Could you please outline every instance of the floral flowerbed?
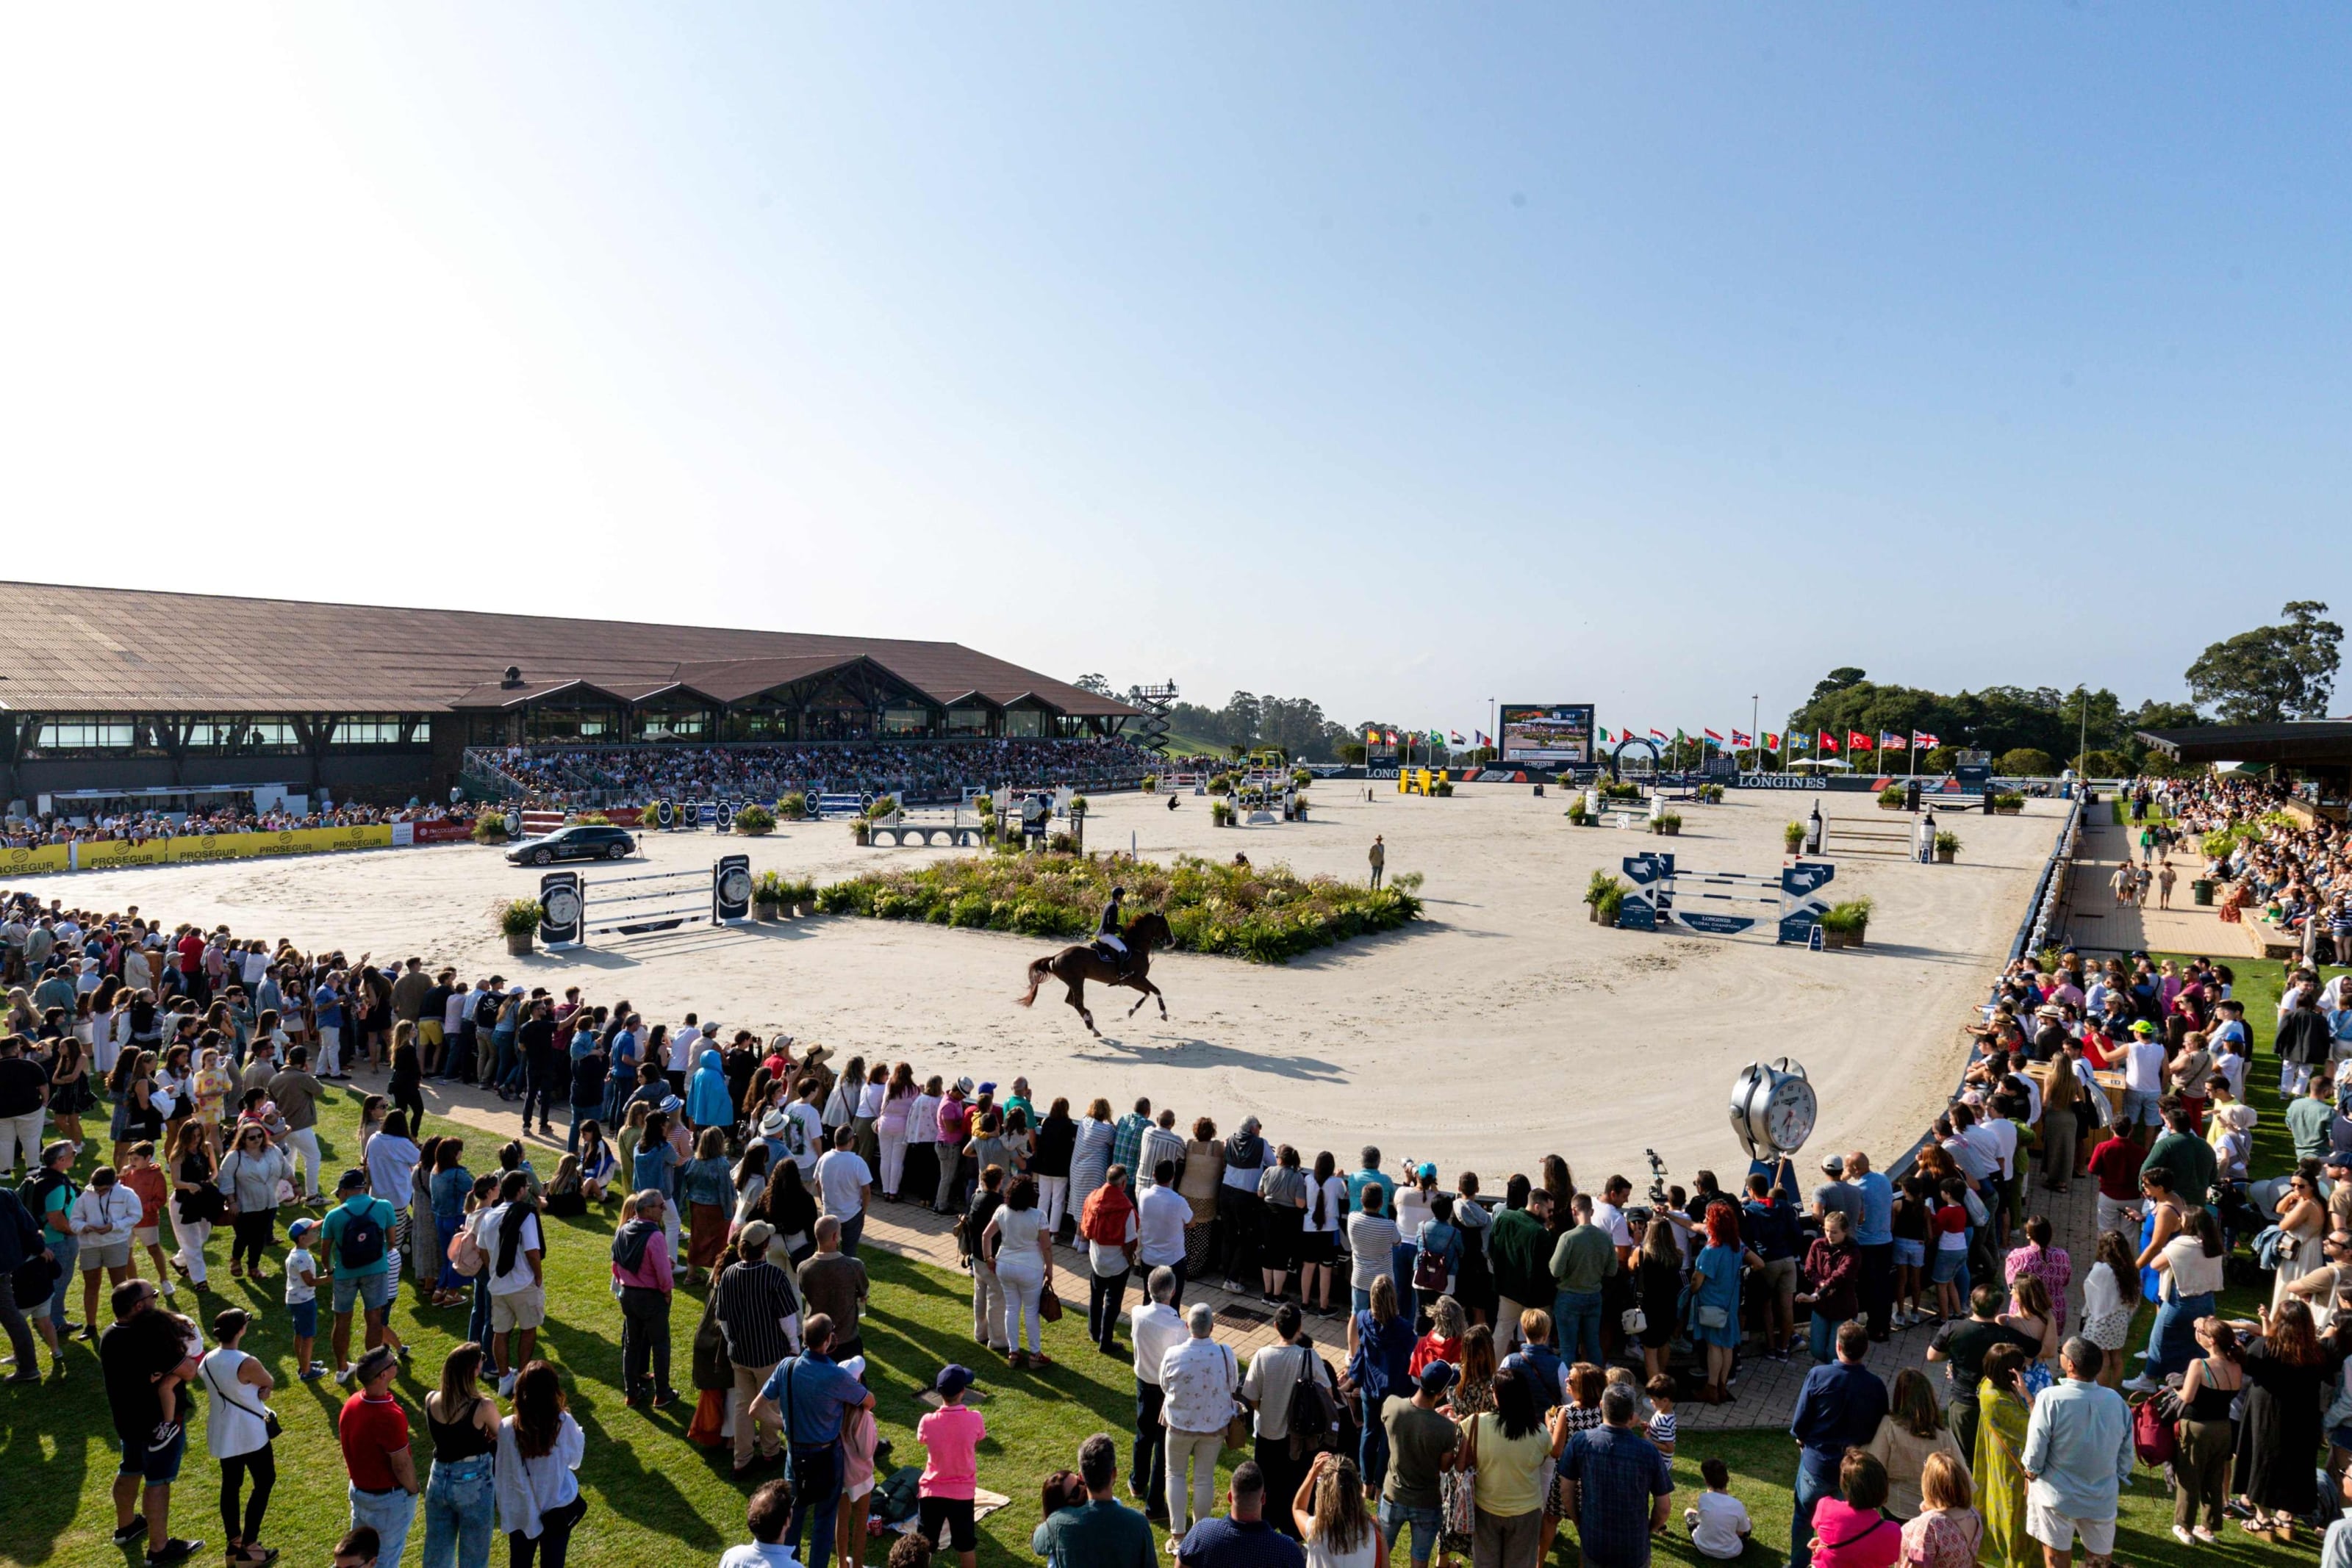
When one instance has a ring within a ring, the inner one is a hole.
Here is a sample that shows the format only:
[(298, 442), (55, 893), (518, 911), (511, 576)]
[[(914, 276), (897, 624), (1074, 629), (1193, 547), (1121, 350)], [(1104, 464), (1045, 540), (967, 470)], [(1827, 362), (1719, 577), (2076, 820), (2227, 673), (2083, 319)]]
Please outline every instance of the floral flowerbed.
[(1074, 939), (1089, 936), (1114, 882), (1127, 889), (1127, 907), (1135, 914), (1157, 909), (1169, 920), (1178, 949), (1274, 963), (1360, 935), (1395, 929), (1420, 916), (1421, 902), (1412, 891), (1392, 887), (1377, 890), (1327, 876), (1301, 878), (1281, 865), (1243, 867), (1180, 856), (1172, 865), (1057, 854), (987, 856), (913, 869), (874, 872), (825, 886), (816, 894), (819, 910)]

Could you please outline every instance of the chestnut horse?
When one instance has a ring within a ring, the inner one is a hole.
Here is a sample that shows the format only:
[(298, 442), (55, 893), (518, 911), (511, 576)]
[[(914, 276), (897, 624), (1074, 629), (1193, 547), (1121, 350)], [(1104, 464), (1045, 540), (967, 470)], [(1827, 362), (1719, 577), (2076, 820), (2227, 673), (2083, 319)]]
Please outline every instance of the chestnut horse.
[(1024, 1008), (1032, 1005), (1041, 986), (1048, 977), (1062, 980), (1067, 988), (1066, 998), (1097, 1038), (1101, 1034), (1084, 1001), (1084, 986), (1090, 979), (1101, 985), (1128, 987), (1142, 993), (1128, 1016), (1131, 1018), (1147, 1000), (1158, 1000), (1161, 1019), (1168, 1018), (1163, 994), (1147, 978), (1152, 947), (1171, 946), (1173, 935), (1164, 916), (1155, 912), (1143, 914), (1129, 923), (1120, 935), (1128, 948), (1128, 963), (1124, 975), (1090, 945), (1074, 945), (1049, 957), (1034, 960), (1028, 967), (1029, 990), (1015, 1000)]

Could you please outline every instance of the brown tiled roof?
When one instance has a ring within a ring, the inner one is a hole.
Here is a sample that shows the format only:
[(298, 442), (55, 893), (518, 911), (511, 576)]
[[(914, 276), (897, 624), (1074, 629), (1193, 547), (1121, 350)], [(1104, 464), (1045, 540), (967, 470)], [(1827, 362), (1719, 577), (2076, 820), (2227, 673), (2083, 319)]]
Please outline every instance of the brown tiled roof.
[[(1030, 692), (1071, 716), (1134, 715), (1135, 708), (952, 643), (255, 599), (0, 581), (0, 708), (45, 711), (243, 712), (421, 712), (457, 706), (491, 707), (577, 681), (631, 699), (677, 685), (728, 702), (866, 657), (943, 705), (974, 692), (1000, 704)], [(508, 666), (520, 667), (526, 684), (520, 694), (499, 685)]]

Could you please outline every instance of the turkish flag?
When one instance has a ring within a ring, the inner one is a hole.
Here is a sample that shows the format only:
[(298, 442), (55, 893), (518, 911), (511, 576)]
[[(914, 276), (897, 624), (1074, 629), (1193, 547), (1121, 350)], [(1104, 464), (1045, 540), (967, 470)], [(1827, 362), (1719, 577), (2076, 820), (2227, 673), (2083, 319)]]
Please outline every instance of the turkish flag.
[(1869, 749), (1873, 744), (1869, 733), (1854, 730), (1850, 730), (1847, 737), (1847, 745), (1850, 749)]

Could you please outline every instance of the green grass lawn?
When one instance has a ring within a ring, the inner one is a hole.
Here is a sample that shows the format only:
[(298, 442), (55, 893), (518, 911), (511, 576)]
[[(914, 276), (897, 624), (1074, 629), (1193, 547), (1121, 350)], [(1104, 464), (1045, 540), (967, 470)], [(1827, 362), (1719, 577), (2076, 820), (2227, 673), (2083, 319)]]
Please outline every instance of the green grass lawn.
[[(1127, 1459), (1134, 1406), (1129, 1366), (1093, 1354), (1070, 1318), (1050, 1332), (1049, 1349), (1064, 1360), (1044, 1372), (1013, 1372), (977, 1354), (964, 1277), (867, 1249), (876, 1307), (863, 1328), (884, 1437), (896, 1444), (896, 1461), (919, 1463), (916, 1396), (944, 1362), (961, 1359), (982, 1372), (991, 1437), (982, 1448), (982, 1482), (1015, 1500), (981, 1526), (983, 1563), (1026, 1563), (1038, 1486), (1052, 1470), (1074, 1466), (1076, 1443), (1097, 1429), (1112, 1432)], [(619, 1314), (606, 1287), (605, 1220), (551, 1221), (549, 1316), (540, 1352), (562, 1369), (589, 1444), (581, 1480), (592, 1505), (577, 1537), (583, 1562), (701, 1564), (744, 1539), (743, 1490), (727, 1474), (730, 1456), (686, 1442), (692, 1397), (659, 1416), (627, 1410), (620, 1396)], [(1, 1563), (112, 1564), (138, 1558), (108, 1543), (115, 1455), (93, 1350), (69, 1347), (68, 1382), (0, 1393)], [(279, 1381), (278, 1479), (265, 1534), (289, 1564), (320, 1564), (345, 1527), (344, 1483), (331, 1421), (345, 1390), (292, 1382), (291, 1344), (278, 1279), (260, 1288), (226, 1279), (225, 1239), (211, 1249), (215, 1290), (174, 1303), (204, 1319), (232, 1303), (260, 1314), (245, 1343)], [(1722, 1457), (1757, 1526), (1748, 1562), (1759, 1567), (1786, 1553), (1794, 1453), (1783, 1433), (1689, 1434), (1674, 1463), (1680, 1505), (1698, 1488), (1701, 1459)], [(2191, 1554), (2169, 1537), (2170, 1497), (2157, 1473), (2140, 1470), (2126, 1495), (2117, 1556), (2122, 1563), (2186, 1563), (2193, 1559), (2284, 1564), (2310, 1554), (2230, 1533), (2220, 1546)], [(2288, 1158), (2268, 1037), (2282, 967), (2231, 958), (2260, 1043), (2249, 1096), (2261, 1112), (2256, 1169), (2277, 1171)], [(422, 1436), (421, 1401), (467, 1323), (464, 1309), (418, 1312), (404, 1291), (394, 1322), (416, 1352), (413, 1373), (394, 1386)], [(174, 1531), (220, 1545), (215, 1465), (204, 1451), (199, 1416), (173, 1511)], [(353, 1147), (358, 1096), (347, 1094), (325, 1110), (320, 1129), (331, 1172)], [(672, 1322), (676, 1384), (689, 1392), (688, 1344), (700, 1311), (700, 1292), (680, 1291)], [(472, 1169), (492, 1164), (488, 1135), (436, 1121), (425, 1130), (467, 1135)], [(1658, 1555), (1699, 1563), (1678, 1530)], [(2250, 1311), (2253, 1291), (2225, 1295), (2224, 1311)], [(1565, 1531), (1556, 1562), (1573, 1565), (1572, 1535)]]

